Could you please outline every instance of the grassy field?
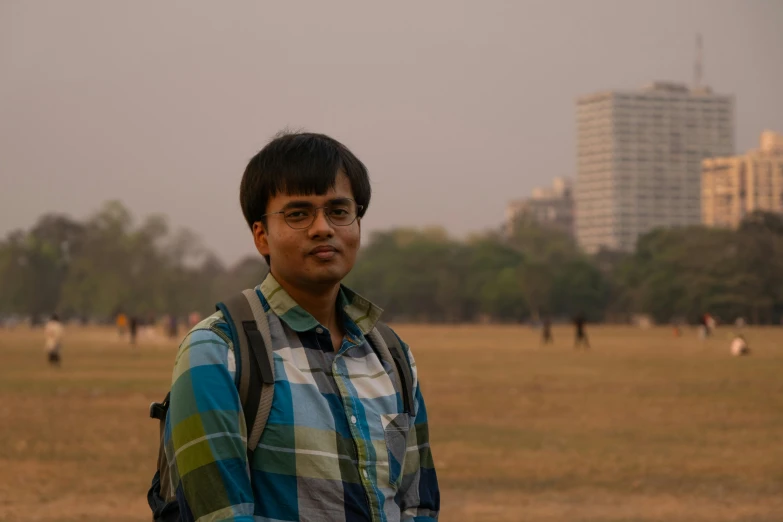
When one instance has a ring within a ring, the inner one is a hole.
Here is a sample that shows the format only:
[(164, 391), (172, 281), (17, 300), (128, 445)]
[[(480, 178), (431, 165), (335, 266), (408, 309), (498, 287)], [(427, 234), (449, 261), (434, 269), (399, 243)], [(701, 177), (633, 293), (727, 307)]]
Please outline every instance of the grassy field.
[[(442, 489), (442, 521), (744, 521), (783, 521), (783, 329), (747, 329), (752, 356), (732, 359), (728, 353), (730, 329), (718, 330), (715, 338), (701, 342), (692, 330), (675, 339), (669, 329), (592, 328), (592, 351), (574, 352), (570, 330), (555, 328), (555, 346), (539, 347), (537, 333), (526, 328), (477, 326), (451, 327), (400, 326), (397, 331), (413, 346), (430, 415), (433, 449)], [(40, 331), (17, 330), (0, 332), (0, 521), (149, 520), (145, 496), (156, 458), (158, 425), (146, 415), (149, 402), (162, 398), (168, 388), (176, 345), (166, 342), (144, 342), (135, 349), (119, 342), (112, 330), (67, 330), (63, 368), (50, 368), (45, 364)]]

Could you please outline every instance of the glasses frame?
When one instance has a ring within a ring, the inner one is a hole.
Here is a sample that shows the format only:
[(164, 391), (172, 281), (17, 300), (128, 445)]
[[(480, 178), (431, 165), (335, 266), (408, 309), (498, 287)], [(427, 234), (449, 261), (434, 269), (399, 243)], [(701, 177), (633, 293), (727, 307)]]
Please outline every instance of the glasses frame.
[(293, 227), (285, 218), (285, 213), (289, 210), (284, 210), (268, 213), (261, 216), (263, 218), (273, 215), (283, 215), (284, 221), (289, 227), (295, 230), (305, 230), (311, 227), (315, 221), (318, 215), (318, 211), (322, 210), (326, 219), (333, 225), (336, 226), (343, 227), (352, 225), (358, 218), (360, 213), (364, 208), (364, 206), (357, 204), (355, 200), (351, 198), (342, 198), (338, 201), (352, 201), (356, 207), (356, 214), (351, 222), (344, 224), (338, 224), (333, 221), (325, 211), (331, 204), (311, 208), (314, 212), (312, 219), (306, 226), (300, 227)]

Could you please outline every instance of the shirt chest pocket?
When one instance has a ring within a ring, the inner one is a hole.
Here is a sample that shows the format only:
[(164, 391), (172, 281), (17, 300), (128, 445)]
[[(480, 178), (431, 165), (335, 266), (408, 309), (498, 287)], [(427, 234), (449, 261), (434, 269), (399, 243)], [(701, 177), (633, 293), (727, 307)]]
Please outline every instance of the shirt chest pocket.
[(398, 414), (385, 414), (381, 415), (381, 420), (383, 425), (386, 448), (388, 453), (389, 475), (389, 482), (391, 486), (397, 489), (401, 480), (405, 457), (407, 449), (407, 441), (410, 428), (410, 415), (406, 413)]

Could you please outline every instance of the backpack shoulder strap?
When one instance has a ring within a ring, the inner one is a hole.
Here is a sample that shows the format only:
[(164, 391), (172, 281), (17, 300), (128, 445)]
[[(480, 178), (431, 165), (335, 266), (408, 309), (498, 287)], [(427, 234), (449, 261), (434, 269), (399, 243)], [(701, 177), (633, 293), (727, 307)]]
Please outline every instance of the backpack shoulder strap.
[(256, 415), (252, 428), (248, 427), (248, 447), (252, 452), (256, 448), (267, 423), (272, 404), (275, 380), (274, 369), (273, 348), (270, 329), (267, 315), (257, 294), (254, 289), (246, 289), (243, 293), (252, 311), (254, 321), (250, 326), (255, 326), (256, 330), (249, 330), (248, 337), (254, 337), (255, 341), (251, 342), (262, 380), (255, 386), (260, 389), (260, 397)]
[(415, 410), (415, 393), (412, 373), (408, 359), (405, 353), (399, 338), (387, 324), (378, 321), (375, 328), (388, 349), (393, 360), (400, 378), (401, 392), (403, 396), (403, 401), (405, 409), (405, 413), (412, 414)]
[(239, 353), (239, 382), (238, 389), (246, 422), (248, 451), (252, 453), (257, 445), (267, 421), (271, 406), (274, 389), (274, 377), (271, 346), (271, 338), (267, 316), (258, 297), (253, 289), (248, 289), (218, 304), (217, 308), (223, 312), (226, 320), (230, 325)]

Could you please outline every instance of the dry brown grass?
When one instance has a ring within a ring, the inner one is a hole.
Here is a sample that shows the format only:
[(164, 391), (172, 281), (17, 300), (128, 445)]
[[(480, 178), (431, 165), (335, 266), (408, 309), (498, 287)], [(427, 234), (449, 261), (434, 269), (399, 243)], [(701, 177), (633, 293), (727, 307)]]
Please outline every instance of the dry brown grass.
[[(675, 340), (668, 329), (645, 331), (615, 327), (593, 328), (590, 332), (594, 348), (588, 353), (572, 351), (570, 330), (555, 329), (556, 345), (539, 348), (537, 333), (521, 327), (441, 327), (399, 326), (398, 331), (415, 349), (430, 416), (434, 452), (443, 494), (442, 520), (453, 521), (772, 521), (783, 520), (783, 330), (755, 329), (746, 331), (754, 355), (739, 359), (728, 356), (728, 328), (702, 344), (692, 331)], [(118, 341), (110, 330), (68, 330), (62, 369), (45, 366), (40, 331), (0, 331), (0, 521), (149, 520), (145, 492), (155, 464), (157, 425), (147, 417), (147, 405), (166, 393), (176, 347), (169, 342), (144, 343), (134, 350)]]

